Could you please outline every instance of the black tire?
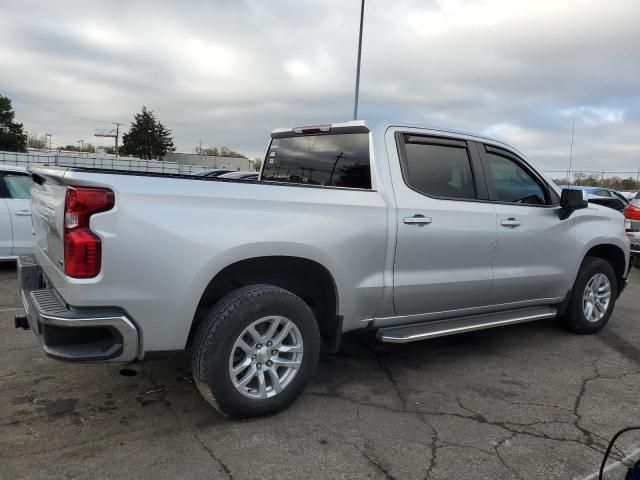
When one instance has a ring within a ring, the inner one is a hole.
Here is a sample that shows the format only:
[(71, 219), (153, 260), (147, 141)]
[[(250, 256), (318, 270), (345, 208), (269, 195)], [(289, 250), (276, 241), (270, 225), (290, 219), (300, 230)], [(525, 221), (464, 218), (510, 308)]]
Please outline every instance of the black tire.
[[(586, 257), (582, 264), (574, 285), (568, 307), (561, 320), (562, 325), (568, 330), (578, 334), (592, 334), (597, 332), (603, 328), (607, 323), (614, 309), (617, 296), (617, 281), (614, 269), (610, 263), (600, 258), (590, 257)], [(607, 308), (602, 318), (597, 321), (589, 321), (586, 316), (583, 310), (583, 295), (588, 282), (592, 277), (599, 273), (605, 275), (609, 281), (611, 289), (611, 297)]]
[[(192, 356), (192, 367), (194, 379), (198, 389), (207, 402), (225, 415), (235, 418), (244, 419), (273, 414), (291, 405), (302, 392), (314, 373), (317, 365), (320, 348), (320, 336), (316, 319), (309, 307), (301, 298), (290, 292), (276, 286), (259, 284), (243, 287), (228, 294), (213, 306), (203, 320), (196, 331)], [(249, 398), (240, 393), (232, 383), (229, 371), (229, 359), (235, 342), (246, 328), (258, 319), (271, 315), (283, 316), (293, 322), (300, 332), (304, 346), (304, 350), (300, 367), (290, 383), (272, 398), (259, 399)]]

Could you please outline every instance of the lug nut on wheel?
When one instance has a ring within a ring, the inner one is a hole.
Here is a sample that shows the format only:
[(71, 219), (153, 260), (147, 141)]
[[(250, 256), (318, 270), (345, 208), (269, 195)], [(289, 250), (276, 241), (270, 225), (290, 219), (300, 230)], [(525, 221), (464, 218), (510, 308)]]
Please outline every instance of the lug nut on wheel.
[(261, 370), (262, 366), (261, 362), (260, 364), (259, 362), (256, 366), (257, 369), (260, 370)]
[(278, 351), (276, 350), (274, 350), (270, 353), (272, 353), (272, 356), (276, 356), (278, 355)]
[(273, 362), (271, 361), (267, 361), (266, 365), (269, 367), (271, 367), (273, 364)]

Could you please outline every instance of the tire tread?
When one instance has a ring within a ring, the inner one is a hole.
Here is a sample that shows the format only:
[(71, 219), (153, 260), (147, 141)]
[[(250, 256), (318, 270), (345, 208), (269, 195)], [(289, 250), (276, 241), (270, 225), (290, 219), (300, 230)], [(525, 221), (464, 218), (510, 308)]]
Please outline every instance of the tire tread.
[[(209, 311), (198, 327), (194, 339), (192, 357), (192, 373), (197, 388), (205, 400), (217, 410), (227, 416), (231, 416), (221, 408), (216, 395), (208, 384), (207, 360), (210, 352), (222, 348), (224, 342), (229, 339), (219, 333), (232, 318), (234, 313), (245, 304), (254, 302), (262, 296), (280, 296), (296, 302), (301, 302), (308, 309), (310, 314), (313, 315), (307, 305), (296, 295), (282, 288), (266, 284), (255, 284), (239, 288), (228, 294), (216, 303)], [(287, 407), (283, 404), (282, 408)]]

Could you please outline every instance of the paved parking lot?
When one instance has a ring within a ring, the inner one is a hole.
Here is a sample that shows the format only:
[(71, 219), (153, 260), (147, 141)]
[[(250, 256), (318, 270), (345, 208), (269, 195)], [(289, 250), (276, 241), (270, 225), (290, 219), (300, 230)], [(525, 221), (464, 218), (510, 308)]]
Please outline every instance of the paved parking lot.
[[(190, 382), (187, 358), (149, 363), (138, 378), (119, 377), (117, 365), (69, 365), (44, 357), (31, 333), (13, 329), (13, 317), (19, 307), (14, 265), (0, 265), (0, 477), (10, 479), (113, 479), (292, 478), (481, 479), (553, 479), (586, 478), (598, 468), (607, 440), (618, 428), (640, 422), (640, 303), (637, 270), (608, 327), (597, 336), (579, 337), (560, 330), (552, 322), (536, 323), (400, 346), (379, 344), (370, 335), (352, 335), (345, 340), (342, 354), (323, 357), (317, 374), (306, 394), (289, 410), (273, 417), (247, 422), (228, 421), (206, 405)], [(640, 446), (640, 435), (628, 435), (619, 444), (625, 454)], [(624, 478), (620, 468), (608, 478)]]

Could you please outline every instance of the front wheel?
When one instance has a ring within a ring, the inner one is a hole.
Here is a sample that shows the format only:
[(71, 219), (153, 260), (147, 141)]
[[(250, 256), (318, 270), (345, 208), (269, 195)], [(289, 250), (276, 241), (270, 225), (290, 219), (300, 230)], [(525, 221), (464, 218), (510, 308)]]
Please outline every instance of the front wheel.
[(593, 257), (586, 257), (582, 264), (574, 285), (567, 310), (561, 319), (563, 326), (574, 333), (583, 334), (596, 333), (606, 325), (613, 311), (617, 295), (617, 282), (614, 270), (610, 263), (602, 259)]
[(284, 289), (269, 285), (253, 285), (241, 288), (227, 295), (211, 308), (210, 312), (199, 326), (194, 339), (192, 365), (195, 382), (203, 397), (223, 414), (237, 418), (251, 418), (275, 413), (287, 407), (299, 396), (315, 371), (320, 349), (320, 337), (316, 319), (307, 304), (299, 297)]

